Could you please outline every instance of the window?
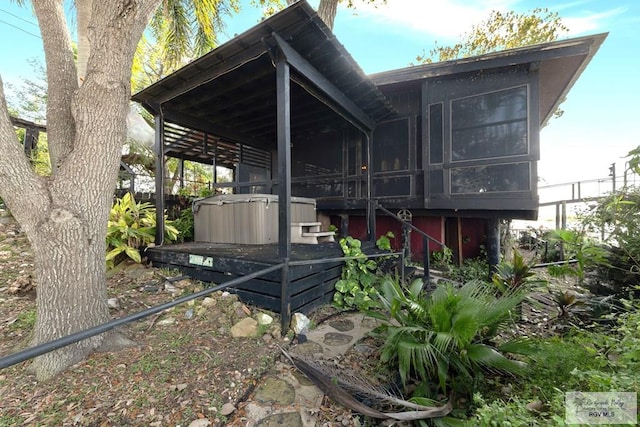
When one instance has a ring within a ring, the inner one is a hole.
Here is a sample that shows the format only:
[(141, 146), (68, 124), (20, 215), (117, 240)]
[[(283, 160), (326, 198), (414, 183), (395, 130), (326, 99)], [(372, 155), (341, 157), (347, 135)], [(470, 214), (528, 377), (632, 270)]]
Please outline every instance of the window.
[(373, 164), (374, 168), (373, 172), (386, 172), (393, 171), (408, 170), (409, 130), (408, 120), (407, 118), (380, 124), (374, 133), (373, 140)]
[(433, 104), (429, 106), (429, 163), (434, 164), (443, 163), (443, 145), (444, 141), (443, 136), (443, 106), (442, 102), (437, 104)]
[(529, 162), (523, 162), (520, 163), (484, 166), (479, 166), (451, 169), (451, 193), (476, 193), (499, 192), (522, 191), (529, 191), (531, 187)]
[(502, 157), (528, 154), (527, 86), (519, 87), (460, 99), (451, 101), (451, 161), (458, 161)]

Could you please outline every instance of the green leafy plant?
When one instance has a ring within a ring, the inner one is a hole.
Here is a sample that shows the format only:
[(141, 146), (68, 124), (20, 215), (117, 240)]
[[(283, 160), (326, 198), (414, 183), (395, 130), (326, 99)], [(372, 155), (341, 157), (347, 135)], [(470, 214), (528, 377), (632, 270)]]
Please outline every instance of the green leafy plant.
[(439, 251), (435, 251), (431, 254), (432, 260), (432, 266), (435, 268), (446, 272), (451, 270), (453, 267), (453, 250), (450, 248), (445, 246)]
[(500, 292), (504, 293), (510, 290), (520, 288), (526, 288), (528, 291), (534, 285), (547, 283), (545, 281), (538, 279), (532, 269), (532, 265), (525, 263), (524, 259), (518, 250), (514, 249), (512, 261), (503, 261), (496, 266), (496, 270), (492, 278), (493, 284), (497, 287)]
[(607, 264), (607, 259), (608, 251), (602, 246), (598, 244), (588, 237), (585, 231), (565, 230), (556, 230), (550, 238), (562, 244), (565, 253), (565, 257), (575, 261), (573, 264), (568, 263), (549, 267), (549, 273), (555, 276), (573, 275), (577, 277), (580, 284), (582, 284), (584, 280), (587, 268)]
[(381, 236), (376, 240), (376, 245), (378, 249), (390, 251), (392, 250), (391, 243), (391, 239), (395, 237), (394, 233), (390, 231), (388, 231), (388, 232)]
[(598, 267), (599, 277), (604, 281), (608, 282), (615, 293), (623, 293), (626, 288), (640, 284), (640, 235), (637, 231), (640, 227), (640, 188), (627, 188), (600, 200), (588, 210), (581, 215), (580, 220), (584, 227), (591, 232), (599, 232), (603, 238), (605, 244), (610, 245), (607, 259), (609, 263)]
[(514, 289), (496, 297), (494, 287), (479, 281), (468, 282), (459, 289), (450, 284), (442, 285), (429, 295), (424, 295), (421, 281), (416, 281), (406, 288), (393, 278), (387, 276), (380, 285), (380, 296), (384, 313), (369, 313), (385, 322), (379, 331), (386, 337), (381, 353), (381, 361), (397, 366), (402, 383), (406, 385), (410, 379), (415, 379), (424, 384), (437, 384), (438, 388), (433, 391), (434, 395), (439, 391), (445, 393), (452, 388), (469, 394), (469, 384), (487, 368), (509, 373), (523, 373), (524, 364), (506, 357), (504, 353), (528, 353), (532, 348), (521, 341), (512, 341), (497, 347), (491, 341), (511, 318), (511, 312), (527, 294), (520, 289)]
[(181, 210), (178, 218), (174, 222), (174, 226), (178, 231), (180, 240), (183, 242), (193, 241), (194, 237), (194, 219), (193, 212), (191, 207)]
[[(110, 212), (106, 239), (107, 247), (106, 259), (109, 266), (113, 266), (115, 258), (122, 253), (137, 263), (141, 262), (140, 248), (147, 246), (155, 241), (156, 215), (155, 208), (149, 203), (136, 202), (131, 193), (126, 193), (122, 198), (116, 200)], [(176, 241), (179, 231), (172, 225), (171, 221), (165, 220), (165, 238), (169, 241)]]
[(374, 260), (370, 259), (362, 252), (360, 240), (348, 236), (339, 240), (339, 243), (345, 257), (354, 258), (346, 260), (342, 272), (341, 277), (335, 284), (336, 293), (334, 294), (333, 301), (334, 306), (339, 308), (350, 309), (367, 310), (377, 306), (378, 302), (377, 297), (377, 289), (375, 288), (376, 278), (375, 272), (378, 266)]

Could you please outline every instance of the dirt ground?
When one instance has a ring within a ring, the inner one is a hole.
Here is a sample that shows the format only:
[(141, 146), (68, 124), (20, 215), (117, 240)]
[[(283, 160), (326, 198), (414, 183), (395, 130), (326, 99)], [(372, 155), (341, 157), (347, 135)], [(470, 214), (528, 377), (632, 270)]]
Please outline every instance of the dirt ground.
[[(281, 336), (277, 315), (272, 326), (262, 328), (257, 338), (233, 338), (229, 328), (244, 317), (254, 315), (258, 309), (241, 303), (235, 295), (217, 292), (208, 299), (201, 298), (127, 325), (120, 331), (137, 343), (135, 347), (115, 353), (97, 353), (46, 383), (38, 383), (28, 371), (29, 361), (0, 370), (0, 426), (37, 425), (76, 426), (187, 426), (195, 420), (207, 418), (215, 425), (233, 424), (234, 414), (224, 415), (230, 403), (239, 409), (266, 372), (280, 356), (279, 346), (289, 346), (289, 338)], [(18, 226), (5, 211), (0, 210), (0, 357), (29, 346), (35, 318), (35, 290), (32, 283), (33, 260), (28, 241)], [(116, 307), (110, 309), (112, 318), (119, 318), (205, 288), (206, 284), (186, 279), (167, 283), (165, 279), (180, 273), (125, 264), (116, 272), (108, 276), (108, 293)], [(338, 416), (344, 417), (346, 411), (327, 402), (320, 410), (327, 413), (320, 416), (328, 422)], [(315, 316), (324, 316), (333, 310), (327, 308), (316, 312)]]

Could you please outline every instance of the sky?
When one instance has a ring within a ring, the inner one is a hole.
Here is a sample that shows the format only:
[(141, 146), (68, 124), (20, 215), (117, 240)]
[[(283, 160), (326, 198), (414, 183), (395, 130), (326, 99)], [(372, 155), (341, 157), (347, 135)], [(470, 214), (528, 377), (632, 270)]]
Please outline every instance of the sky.
[[(375, 8), (360, 0), (355, 0), (356, 9), (339, 8), (334, 27), (335, 35), (367, 74), (409, 66), (419, 54), (430, 51), (436, 41), (441, 46), (452, 45), (474, 25), (487, 18), (492, 10), (524, 12), (540, 7), (556, 11), (570, 30), (569, 37), (608, 32), (608, 37), (570, 92), (562, 107), (564, 114), (560, 119), (552, 119), (541, 132), (541, 159), (538, 166), (540, 186), (607, 177), (611, 163), (615, 163), (618, 176), (624, 171), (625, 155), (640, 144), (640, 33), (640, 0), (575, 0), (557, 1), (533, 0), (387, 0), (387, 4)], [(35, 18), (28, 7), (18, 7), (14, 2), (0, 0), (0, 74), (5, 83), (20, 85), (22, 77), (29, 77), (33, 70), (27, 61), (33, 58), (43, 58), (42, 44)], [(243, 6), (240, 14), (226, 20), (227, 30), (222, 42), (248, 29), (260, 19), (261, 11), (251, 6), (249, 0), (242, 0)], [(319, 0), (308, 0), (316, 8)]]

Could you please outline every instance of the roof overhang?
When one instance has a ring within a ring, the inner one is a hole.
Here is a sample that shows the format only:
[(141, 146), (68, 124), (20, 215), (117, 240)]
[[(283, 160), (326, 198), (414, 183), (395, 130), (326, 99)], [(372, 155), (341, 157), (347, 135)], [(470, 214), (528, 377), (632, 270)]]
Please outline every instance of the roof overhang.
[(161, 115), (164, 120), (192, 129), (205, 132), (223, 141), (232, 141), (267, 150), (275, 149), (277, 139), (276, 112), (276, 69), (274, 65), (278, 58), (284, 58), (291, 68), (291, 139), (297, 142), (304, 141), (305, 135), (314, 135), (353, 126), (365, 132), (373, 129), (378, 121), (394, 113), (388, 101), (362, 70), (305, 0), (297, 2), (165, 78), (137, 93), (132, 97), (154, 115)]
[(606, 38), (608, 33), (587, 36), (557, 41), (459, 59), (415, 66), (369, 75), (375, 84), (381, 87), (401, 83), (462, 74), (523, 65), (528, 64), (539, 73), (540, 100), (539, 98), (541, 127), (547, 123)]

